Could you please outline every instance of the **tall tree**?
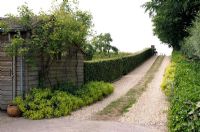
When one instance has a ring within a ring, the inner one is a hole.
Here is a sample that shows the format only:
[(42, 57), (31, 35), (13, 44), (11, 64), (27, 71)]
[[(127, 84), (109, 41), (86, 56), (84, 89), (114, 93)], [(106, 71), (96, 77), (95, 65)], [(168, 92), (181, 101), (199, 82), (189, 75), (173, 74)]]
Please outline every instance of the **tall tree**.
[(153, 30), (155, 35), (157, 35), (159, 39), (163, 42), (176, 49), (180, 49), (181, 46), (180, 43), (184, 38), (188, 36), (187, 28), (191, 26), (194, 19), (200, 9), (200, 1), (198, 0), (151, 0), (151, 1), (144, 4), (143, 6), (145, 7), (146, 11), (148, 11), (150, 16), (152, 17), (152, 20), (154, 28)]
[[(74, 8), (75, 4), (65, 1), (58, 6), (53, 10), (52, 9), (51, 14), (47, 14), (42, 12), (38, 15), (35, 14), (29, 9), (27, 5), (24, 5), (18, 8), (18, 15), (10, 15), (4, 19), (0, 20), (0, 30), (5, 31), (9, 31), (10, 27), (12, 28), (14, 24), (23, 28), (30, 32), (30, 37), (25, 39), (20, 35), (20, 33), (13, 38), (10, 44), (7, 45), (6, 49), (10, 56), (20, 56), (24, 57), (26, 61), (33, 62), (37, 62), (38, 58), (42, 59), (40, 64), (41, 66), (40, 73), (40, 82), (43, 82), (44, 78), (48, 77), (49, 67), (52, 63), (57, 57), (55, 56), (65, 55), (70, 46), (75, 45), (83, 46), (87, 42), (87, 38), (90, 34), (91, 31), (92, 21), (91, 22), (92, 16), (88, 12), (82, 11), (77, 8)], [(49, 82), (51, 86), (51, 82), (49, 81)]]
[(110, 44), (113, 40), (112, 39), (110, 34), (108, 33), (102, 34), (102, 33), (99, 35), (95, 36), (92, 40), (92, 45), (94, 45), (96, 51), (98, 52), (105, 53), (109, 54), (109, 53), (113, 46)]

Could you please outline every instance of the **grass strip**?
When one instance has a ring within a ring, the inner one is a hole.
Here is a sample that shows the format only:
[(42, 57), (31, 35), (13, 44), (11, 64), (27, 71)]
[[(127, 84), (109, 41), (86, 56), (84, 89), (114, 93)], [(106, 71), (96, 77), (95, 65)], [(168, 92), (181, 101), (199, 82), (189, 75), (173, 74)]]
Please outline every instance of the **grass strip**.
[(164, 56), (158, 56), (157, 58), (145, 75), (134, 87), (129, 90), (126, 94), (115, 101), (112, 102), (106, 107), (101, 111), (97, 113), (94, 117), (94, 119), (99, 120), (114, 120), (119, 118), (123, 113), (128, 112), (128, 110), (137, 100), (141, 95), (145, 89), (146, 89), (148, 84), (151, 82), (155, 75), (155, 74), (158, 70), (164, 58)]

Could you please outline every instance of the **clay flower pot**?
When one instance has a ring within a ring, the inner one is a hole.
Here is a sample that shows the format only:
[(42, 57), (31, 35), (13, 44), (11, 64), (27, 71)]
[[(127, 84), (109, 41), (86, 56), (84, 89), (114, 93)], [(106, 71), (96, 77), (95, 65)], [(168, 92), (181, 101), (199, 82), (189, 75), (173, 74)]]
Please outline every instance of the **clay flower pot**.
[(7, 107), (7, 114), (11, 117), (20, 117), (21, 116), (21, 112), (18, 106), (14, 104), (9, 104)]

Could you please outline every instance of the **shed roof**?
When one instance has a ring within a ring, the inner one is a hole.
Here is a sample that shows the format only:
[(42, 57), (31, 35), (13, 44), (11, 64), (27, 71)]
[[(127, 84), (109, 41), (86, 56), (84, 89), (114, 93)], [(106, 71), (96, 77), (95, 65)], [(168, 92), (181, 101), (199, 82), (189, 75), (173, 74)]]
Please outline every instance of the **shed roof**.
[[(18, 32), (18, 31), (22, 32), (26, 32), (28, 30), (26, 29), (21, 25), (18, 23), (13, 22), (9, 20), (9, 18), (4, 17), (0, 17), (0, 21), (6, 21), (8, 23), (9, 31), (10, 32)], [(82, 49), (80, 45), (76, 44), (74, 46), (78, 48), (82, 53), (82, 54), (86, 54), (84, 50)], [(4, 29), (0, 27), (0, 33), (3, 33), (4, 31)], [(36, 25), (37, 22), (36, 21), (33, 25), (33, 26)]]
[[(0, 22), (2, 22), (2, 21), (7, 23), (8, 25), (9, 32), (25, 31), (27, 31), (24, 27), (19, 24), (19, 23), (11, 21), (12, 20), (8, 20), (10, 19), (5, 17), (0, 17)], [(1, 26), (0, 28), (0, 32), (4, 32), (4, 30)]]

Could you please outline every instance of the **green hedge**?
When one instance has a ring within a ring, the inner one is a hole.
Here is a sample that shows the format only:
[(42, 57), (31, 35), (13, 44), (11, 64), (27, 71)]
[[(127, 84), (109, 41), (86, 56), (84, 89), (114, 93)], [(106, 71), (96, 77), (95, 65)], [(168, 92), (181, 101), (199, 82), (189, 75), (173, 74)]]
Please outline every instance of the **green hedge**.
[(172, 132), (199, 132), (200, 130), (200, 78), (200, 62), (189, 60), (183, 56), (180, 52), (173, 52), (172, 59), (172, 63), (171, 68), (176, 70), (172, 70), (174, 75), (173, 79), (173, 85), (169, 85), (172, 83), (168, 83), (168, 88), (171, 87), (171, 93), (169, 97), (170, 105), (168, 119), (169, 119), (168, 124), (169, 122), (169, 131)]
[(121, 76), (126, 74), (135, 68), (153, 55), (151, 49), (148, 49), (144, 51), (137, 54), (120, 58), (114, 59), (103, 60), (93, 61), (88, 61), (84, 62), (84, 79), (85, 83), (91, 81), (100, 81), (111, 82), (121, 77)]
[(103, 82), (90, 82), (78, 88), (71, 87), (70, 85), (64, 85), (60, 88), (53, 90), (49, 88), (33, 88), (26, 96), (24, 100), (20, 97), (16, 97), (13, 103), (17, 105), (21, 111), (23, 116), (26, 118), (36, 120), (40, 119), (57, 117), (69, 115), (71, 112), (82, 107), (93, 103), (100, 100), (109, 95), (113, 92), (114, 88), (112, 84)]

